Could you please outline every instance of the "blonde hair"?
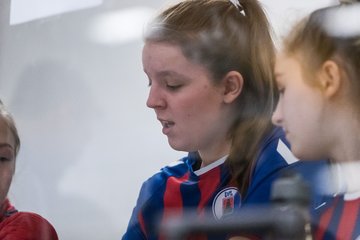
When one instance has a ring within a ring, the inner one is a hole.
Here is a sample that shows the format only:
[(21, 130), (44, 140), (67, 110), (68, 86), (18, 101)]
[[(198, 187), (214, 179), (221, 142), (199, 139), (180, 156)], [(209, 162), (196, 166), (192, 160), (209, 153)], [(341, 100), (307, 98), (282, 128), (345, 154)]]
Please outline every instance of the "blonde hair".
[(8, 111), (0, 99), (0, 119), (5, 122), (6, 126), (7, 125), (13, 136), (15, 141), (14, 152), (15, 150), (15, 157), (18, 153), (20, 148), (20, 140), (18, 132), (16, 126), (15, 122), (12, 116)]
[(319, 70), (324, 62), (328, 60), (332, 60), (338, 64), (344, 74), (349, 80), (351, 84), (350, 94), (355, 102), (359, 102), (360, 90), (360, 31), (344, 34), (340, 34), (340, 29), (335, 29), (330, 27), (337, 26), (347, 26), (355, 23), (348, 20), (344, 14), (349, 9), (355, 6), (359, 8), (360, 4), (352, 4), (354, 5), (337, 6), (320, 9), (314, 12), (308, 17), (299, 22), (297, 25), (284, 40), (283, 53), (300, 58), (303, 72), (307, 76), (306, 80), (309, 85), (316, 85), (316, 81), (314, 77), (315, 73)]

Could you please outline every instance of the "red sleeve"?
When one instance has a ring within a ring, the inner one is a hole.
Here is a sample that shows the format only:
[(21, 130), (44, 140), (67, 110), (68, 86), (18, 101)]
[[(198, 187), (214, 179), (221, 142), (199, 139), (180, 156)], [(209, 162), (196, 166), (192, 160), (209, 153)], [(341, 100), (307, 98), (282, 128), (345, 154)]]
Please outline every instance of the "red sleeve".
[(6, 218), (0, 223), (0, 239), (3, 240), (58, 240), (57, 234), (53, 226), (45, 219), (39, 215), (34, 213), (26, 212), (17, 212)]

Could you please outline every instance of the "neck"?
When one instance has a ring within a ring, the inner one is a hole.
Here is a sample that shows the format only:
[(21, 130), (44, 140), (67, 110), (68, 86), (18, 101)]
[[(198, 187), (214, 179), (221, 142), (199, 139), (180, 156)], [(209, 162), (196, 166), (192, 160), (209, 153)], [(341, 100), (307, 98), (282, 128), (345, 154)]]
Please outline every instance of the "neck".
[(206, 166), (212, 163), (229, 154), (230, 150), (230, 144), (224, 144), (224, 145), (215, 149), (212, 149), (212, 151), (207, 150), (209, 151), (200, 150), (198, 151), (201, 158), (202, 159), (201, 168)]
[(352, 124), (348, 122), (344, 123), (337, 126), (337, 135), (336, 142), (335, 140), (329, 148), (332, 149), (331, 160), (334, 162), (351, 162), (360, 160), (360, 124), (354, 123)]
[(350, 162), (360, 160), (360, 123), (359, 119), (360, 117), (358, 112), (354, 110), (354, 106), (347, 103), (343, 101), (338, 102), (340, 103), (329, 105), (329, 106), (324, 117), (323, 122), (322, 130), (325, 134), (324, 138), (324, 142), (326, 142), (325, 148), (331, 161), (337, 163)]

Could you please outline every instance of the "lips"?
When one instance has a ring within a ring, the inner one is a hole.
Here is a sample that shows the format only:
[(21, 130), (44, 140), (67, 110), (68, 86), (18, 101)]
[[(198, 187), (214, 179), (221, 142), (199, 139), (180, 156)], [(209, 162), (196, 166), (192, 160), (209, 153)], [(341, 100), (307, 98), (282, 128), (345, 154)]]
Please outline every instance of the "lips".
[(165, 135), (169, 133), (171, 128), (176, 124), (172, 121), (165, 120), (159, 119), (159, 120), (163, 127), (162, 131)]
[(174, 124), (174, 122), (170, 121), (161, 121), (162, 126), (165, 128), (169, 128), (173, 126)]

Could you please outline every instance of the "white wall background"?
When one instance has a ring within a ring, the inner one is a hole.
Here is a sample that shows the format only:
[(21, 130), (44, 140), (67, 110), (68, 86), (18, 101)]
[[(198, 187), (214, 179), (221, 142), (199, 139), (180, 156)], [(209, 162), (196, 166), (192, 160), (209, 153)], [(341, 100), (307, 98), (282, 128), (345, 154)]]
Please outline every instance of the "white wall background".
[[(13, 11), (10, 16), (10, 0), (1, 0), (0, 5), (0, 97), (14, 115), (17, 122), (22, 141), (22, 147), (18, 158), (16, 175), (9, 196), (18, 209), (26, 211), (34, 211), (41, 214), (52, 222), (62, 240), (85, 239), (93, 240), (108, 239), (120, 239), (125, 229), (142, 182), (165, 165), (185, 154), (174, 151), (169, 147), (153, 112), (145, 106), (148, 88), (146, 76), (142, 73), (141, 56), (142, 42), (141, 38), (142, 26), (151, 15), (170, 1), (162, 0), (103, 0), (101, 4), (87, 8), (51, 15), (26, 22), (10, 25), (10, 18), (15, 23)], [(278, 0), (262, 0), (276, 32), (279, 36), (288, 30), (293, 20), (316, 8), (336, 3), (336, 0), (304, 0), (300, 1)], [(25, 0), (34, 4), (29, 6), (23, 5), (26, 13), (36, 11), (35, 6), (40, 7), (39, 0)], [(73, 0), (69, 2), (85, 3), (85, 0)], [(108, 19), (114, 19), (118, 23), (113, 25)], [(21, 7), (20, 0), (12, 1)]]

